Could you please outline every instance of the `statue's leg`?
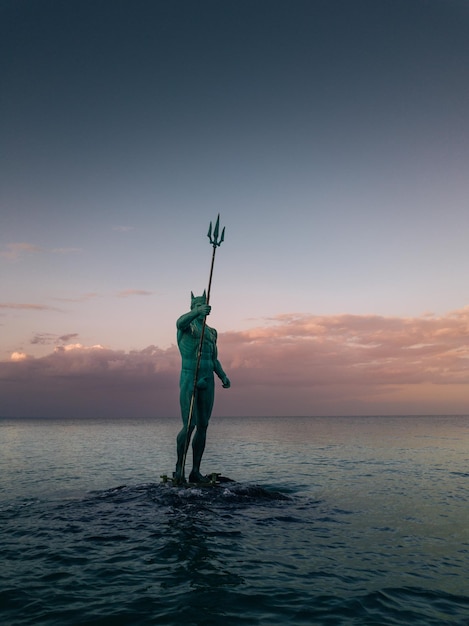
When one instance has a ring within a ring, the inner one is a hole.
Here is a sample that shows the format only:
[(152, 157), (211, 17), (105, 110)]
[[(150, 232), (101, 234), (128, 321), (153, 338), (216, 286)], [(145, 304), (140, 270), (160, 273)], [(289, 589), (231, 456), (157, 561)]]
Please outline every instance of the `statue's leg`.
[[(192, 391), (192, 386), (182, 382), (180, 389), (180, 401), (181, 413), (183, 424), (182, 428), (177, 436), (177, 459), (175, 475), (176, 482), (185, 482), (183, 467), (182, 468), (185, 452), (186, 444), (188, 440), (188, 434), (187, 427)], [(190, 430), (190, 435), (192, 433), (196, 422), (194, 414)]]
[(201, 427), (197, 427), (197, 429), (193, 439), (192, 448), (193, 446), (193, 467), (190, 476), (189, 480), (192, 482), (200, 482), (204, 479), (200, 471), (200, 466), (206, 442), (206, 432), (207, 428)]
[(177, 437), (177, 461), (174, 476), (176, 483), (184, 482), (184, 476), (182, 468), (184, 453), (184, 448), (186, 437), (186, 429), (184, 426), (179, 433)]
[(200, 471), (201, 460), (205, 449), (207, 429), (213, 406), (214, 400), (214, 383), (212, 379), (204, 391), (199, 391), (197, 399), (197, 426), (192, 443), (193, 453), (193, 467), (189, 479), (192, 482), (202, 482), (204, 479)]

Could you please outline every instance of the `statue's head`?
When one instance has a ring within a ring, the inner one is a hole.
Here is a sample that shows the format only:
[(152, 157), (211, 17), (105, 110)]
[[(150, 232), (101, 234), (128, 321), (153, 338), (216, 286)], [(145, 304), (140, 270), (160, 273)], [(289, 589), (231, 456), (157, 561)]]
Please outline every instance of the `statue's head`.
[(201, 304), (206, 304), (207, 299), (206, 296), (206, 292), (205, 289), (202, 296), (195, 296), (191, 291), (191, 311), (196, 305)]

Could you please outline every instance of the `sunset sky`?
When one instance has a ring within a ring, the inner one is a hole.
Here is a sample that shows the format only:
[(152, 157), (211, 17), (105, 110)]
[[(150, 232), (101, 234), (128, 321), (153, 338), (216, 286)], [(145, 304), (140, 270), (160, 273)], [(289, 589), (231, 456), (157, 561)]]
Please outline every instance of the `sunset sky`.
[(207, 287), (211, 253), (206, 231), (219, 212), (227, 237), (217, 253), (208, 323), (218, 329), (220, 359), (233, 384), (231, 390), (218, 389), (214, 413), (225, 415), (340, 415), (469, 413), (469, 1), (463, 0), (182, 0), (0, 0), (0, 156), (0, 416), (177, 416), (179, 366), (175, 320), (189, 309), (191, 290), (198, 295)]

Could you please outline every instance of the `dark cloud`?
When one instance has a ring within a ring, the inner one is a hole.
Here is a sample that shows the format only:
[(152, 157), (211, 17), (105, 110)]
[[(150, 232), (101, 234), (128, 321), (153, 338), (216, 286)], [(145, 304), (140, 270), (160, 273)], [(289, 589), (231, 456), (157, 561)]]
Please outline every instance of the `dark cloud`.
[(32, 339), (31, 339), (30, 343), (34, 345), (47, 345), (56, 344), (57, 340), (57, 335), (49, 333), (36, 333)]
[(176, 349), (161, 350), (151, 345), (143, 351), (120, 352), (96, 346), (89, 348), (78, 345), (71, 346), (59, 346), (50, 354), (41, 358), (28, 358), (23, 355), (16, 355), (15, 360), (0, 363), (0, 394), (3, 399), (1, 411), (3, 415), (50, 416), (92, 416), (137, 415), (141, 416), (164, 415), (175, 415), (177, 411), (177, 395), (179, 356)]
[(31, 339), (30, 343), (34, 345), (57, 345), (61, 343), (68, 343), (71, 339), (75, 339), (79, 336), (78, 333), (71, 333), (60, 336), (56, 334), (50, 333), (36, 333), (32, 339)]
[(67, 342), (78, 337), (79, 336), (78, 333), (71, 333), (63, 335), (59, 337), (58, 336), (59, 341), (66, 343)]

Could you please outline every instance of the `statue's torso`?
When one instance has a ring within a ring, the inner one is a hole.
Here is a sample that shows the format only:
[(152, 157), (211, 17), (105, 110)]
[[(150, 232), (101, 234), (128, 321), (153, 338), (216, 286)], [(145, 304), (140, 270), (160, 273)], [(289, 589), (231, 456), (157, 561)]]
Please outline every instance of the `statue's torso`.
[[(185, 330), (180, 330), (177, 337), (179, 350), (182, 358), (182, 368), (185, 370), (195, 370), (202, 331), (202, 325), (196, 322), (192, 322)], [(204, 337), (202, 348), (200, 366), (199, 364), (200, 371), (213, 371), (216, 346), (216, 331), (209, 326), (205, 326)]]

